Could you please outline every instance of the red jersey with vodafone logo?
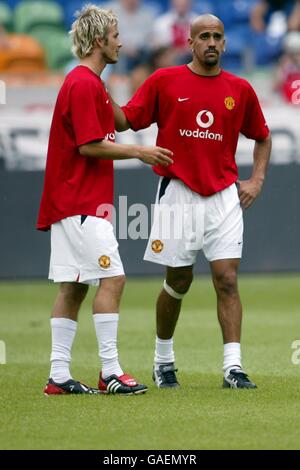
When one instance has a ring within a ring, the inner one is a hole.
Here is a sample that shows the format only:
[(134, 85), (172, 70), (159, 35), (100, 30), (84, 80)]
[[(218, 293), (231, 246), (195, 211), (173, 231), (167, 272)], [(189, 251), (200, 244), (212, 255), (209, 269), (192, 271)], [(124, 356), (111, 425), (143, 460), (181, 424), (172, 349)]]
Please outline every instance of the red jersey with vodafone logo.
[(41, 230), (48, 230), (53, 223), (73, 215), (89, 215), (96, 216), (98, 206), (102, 204), (113, 204), (113, 161), (79, 155), (78, 147), (93, 141), (106, 139), (111, 141), (115, 140), (114, 118), (111, 103), (100, 78), (91, 70), (84, 66), (77, 66), (66, 77), (58, 96), (54, 111), (49, 140), (44, 186), (38, 219), (37, 228)]
[(168, 167), (156, 166), (153, 171), (162, 176), (181, 179), (192, 190), (204, 196), (209, 196), (229, 186), (238, 179), (238, 173), (235, 156), (239, 133), (244, 134), (248, 139), (263, 140), (268, 136), (269, 131), (255, 92), (247, 81), (224, 71), (216, 76), (211, 77), (196, 75), (185, 65), (158, 70), (147, 79), (123, 109), (131, 126), (135, 130), (143, 129), (156, 122), (158, 127), (157, 145), (172, 150), (174, 163)]

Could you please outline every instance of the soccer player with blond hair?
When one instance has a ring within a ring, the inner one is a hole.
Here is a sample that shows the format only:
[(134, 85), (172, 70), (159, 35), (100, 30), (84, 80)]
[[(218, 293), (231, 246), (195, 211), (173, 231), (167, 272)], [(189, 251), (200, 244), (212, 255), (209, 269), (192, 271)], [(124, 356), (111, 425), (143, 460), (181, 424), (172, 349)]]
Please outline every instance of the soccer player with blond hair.
[[(160, 147), (150, 147), (116, 144), (113, 110), (110, 99), (100, 76), (106, 65), (117, 63), (121, 44), (119, 38), (117, 18), (113, 13), (93, 5), (86, 5), (78, 14), (72, 26), (73, 51), (81, 62), (67, 75), (58, 95), (54, 111), (49, 140), (44, 186), (37, 225), (38, 230), (51, 230), (51, 252), (49, 278), (61, 284), (52, 312), (51, 324), (52, 336), (51, 369), (49, 379), (44, 391), (45, 395), (60, 394), (95, 394), (102, 393), (137, 394), (146, 392), (148, 388), (123, 371), (119, 362), (117, 347), (117, 335), (120, 301), (125, 281), (124, 272), (112, 226), (109, 220), (99, 214), (100, 205), (113, 205), (113, 160), (136, 158), (150, 165), (167, 165), (171, 163), (172, 152)], [(102, 367), (97, 388), (92, 388), (74, 380), (70, 372), (71, 350), (76, 332), (79, 309), (87, 293), (89, 284), (98, 285), (93, 304), (93, 316)]]

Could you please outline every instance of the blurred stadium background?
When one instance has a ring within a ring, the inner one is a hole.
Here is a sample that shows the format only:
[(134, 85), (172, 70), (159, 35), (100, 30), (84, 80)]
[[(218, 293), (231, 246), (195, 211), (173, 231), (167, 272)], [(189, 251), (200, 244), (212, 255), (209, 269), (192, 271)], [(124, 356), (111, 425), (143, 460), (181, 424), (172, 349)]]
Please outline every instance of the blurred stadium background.
[[(263, 0), (193, 0), (119, 0), (101, 5), (112, 8), (119, 14), (121, 39), (123, 43), (120, 62), (115, 66), (108, 66), (104, 73), (104, 78), (114, 97), (121, 104), (125, 103), (139, 84), (156, 68), (186, 62), (189, 52), (185, 45), (190, 22), (198, 13), (213, 12), (225, 22), (227, 46), (223, 61), (224, 68), (246, 77), (256, 89), (272, 132), (274, 144), (269, 175), (261, 198), (246, 215), (246, 248), (241, 270), (249, 272), (296, 271), (300, 270), (300, 251), (296, 248), (300, 233), (298, 210), (300, 169), (300, 106), (292, 96), (300, 101), (300, 92), (290, 87), (300, 78), (300, 1), (274, 1), (275, 6), (263, 15), (259, 9)], [(12, 0), (6, 2), (0, 1), (0, 79), (6, 88), (6, 104), (0, 104), (0, 185), (1, 189), (0, 210), (2, 217), (0, 279), (45, 277), (47, 273), (49, 250), (48, 235), (36, 233), (34, 227), (42, 185), (49, 129), (56, 96), (64, 76), (77, 62), (71, 55), (69, 31), (75, 12), (84, 2), (77, 0), (58, 1)], [(139, 162), (116, 163), (116, 207), (119, 195), (128, 195), (128, 204), (143, 203), (150, 205), (154, 200), (157, 178)], [(140, 262), (146, 240), (120, 240), (120, 248), (128, 274), (153, 274), (161, 272), (158, 266)], [(241, 137), (238, 150), (238, 159), (241, 177), (250, 176), (253, 143)], [(138, 133), (128, 132), (118, 135), (118, 141), (153, 143), (156, 131), (154, 127)], [(207, 266), (199, 255), (198, 272), (207, 272)]]
[[(32, 280), (46, 279), (49, 259), (49, 234), (36, 232), (35, 225), (42, 187), (49, 129), (56, 96), (65, 75), (76, 63), (70, 52), (69, 32), (74, 13), (84, 2), (76, 0), (56, 1), (0, 1), (0, 279), (0, 337), (7, 345), (7, 366), (0, 369), (2, 403), (1, 408), (0, 448), (103, 448), (127, 449), (272, 448), (299, 448), (299, 428), (291, 425), (299, 414), (299, 368), (291, 363), (291, 343), (299, 337), (300, 219), (299, 215), (300, 147), (300, 93), (291, 86), (300, 79), (300, 1), (232, 0), (117, 0), (112, 3), (100, 3), (105, 7), (110, 6), (119, 14), (121, 39), (123, 43), (122, 58), (118, 64), (105, 70), (104, 78), (116, 101), (124, 104), (139, 84), (156, 68), (188, 61), (186, 37), (191, 19), (199, 13), (212, 12), (225, 21), (227, 48), (223, 60), (224, 68), (247, 78), (256, 89), (273, 135), (273, 152), (267, 180), (261, 197), (245, 215), (245, 246), (241, 269), (252, 276), (241, 276), (241, 293), (247, 310), (244, 341), (247, 369), (260, 388), (255, 396), (219, 394), (222, 347), (215, 312), (215, 298), (209, 279), (204, 276), (196, 280), (185, 302), (183, 317), (176, 336), (177, 363), (184, 392), (177, 391), (166, 407), (165, 395), (154, 389), (135, 404), (134, 414), (130, 404), (114, 397), (104, 407), (78, 398), (82, 406), (74, 406), (74, 401), (46, 402), (41, 395), (43, 381), (47, 379), (50, 344), (48, 317), (57, 286)], [(146, 241), (120, 239), (120, 250), (129, 279), (123, 302), (123, 313), (120, 328), (120, 350), (123, 360), (139, 378), (150, 385), (154, 331), (154, 302), (161, 285), (162, 267), (141, 261)], [(150, 169), (137, 162), (116, 163), (116, 207), (121, 195), (128, 196), (128, 205), (142, 203), (148, 206), (154, 201), (157, 179)], [(74, 349), (75, 374), (95, 385), (98, 363), (90, 316), (90, 306), (83, 307), (80, 335)], [(252, 143), (241, 137), (237, 156), (242, 179), (251, 173)], [(156, 126), (138, 133), (129, 132), (116, 136), (120, 142), (154, 143)], [(208, 273), (207, 263), (199, 256), (196, 273)], [(145, 276), (160, 274), (160, 279)], [(201, 317), (195, 323), (195, 317), (200, 311)], [(57, 427), (57, 413), (61, 421)], [(124, 436), (124, 429), (132, 430)]]

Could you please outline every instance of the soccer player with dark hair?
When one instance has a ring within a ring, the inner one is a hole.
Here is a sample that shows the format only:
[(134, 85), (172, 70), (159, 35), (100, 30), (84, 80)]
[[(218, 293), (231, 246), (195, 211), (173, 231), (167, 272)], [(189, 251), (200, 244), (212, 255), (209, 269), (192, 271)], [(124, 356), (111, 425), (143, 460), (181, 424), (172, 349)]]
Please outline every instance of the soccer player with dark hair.
[[(60, 90), (55, 107), (50, 133), (44, 186), (37, 227), (41, 230), (51, 230), (51, 253), (49, 279), (62, 283), (53, 308), (51, 321), (52, 339), (51, 368), (49, 381), (44, 391), (46, 395), (57, 394), (87, 394), (110, 393), (137, 394), (146, 392), (147, 387), (138, 383), (133, 377), (124, 373), (119, 363), (117, 347), (117, 333), (120, 301), (125, 281), (123, 268), (111, 222), (103, 217), (99, 208), (113, 204), (113, 160), (137, 158), (146, 163), (167, 165), (173, 161), (169, 158), (171, 151), (158, 147), (147, 147), (116, 144), (113, 110), (106, 90), (100, 78), (101, 73), (106, 65), (116, 63), (121, 45), (118, 32), (117, 18), (110, 12), (88, 4), (79, 14), (72, 26), (73, 51), (81, 62), (67, 76)], [(98, 285), (93, 304), (93, 315), (102, 368), (99, 379), (98, 388), (91, 388), (73, 379), (70, 372), (71, 350), (77, 327), (78, 312), (88, 290), (88, 284)]]
[[(135, 130), (146, 128), (155, 122), (158, 127), (157, 144), (172, 149), (174, 163), (168, 167), (155, 166), (154, 171), (160, 176), (153, 224), (144, 259), (166, 266), (166, 278), (157, 302), (157, 330), (153, 378), (159, 388), (175, 387), (179, 385), (176, 375), (173, 336), (181, 308), (182, 301), (192, 282), (194, 265), (198, 251), (202, 249), (209, 262), (217, 298), (217, 311), (224, 341), (223, 386), (227, 388), (257, 388), (242, 368), (240, 340), (241, 336), (242, 307), (239, 294), (237, 280), (243, 242), (243, 210), (251, 206), (261, 191), (266, 173), (271, 151), (271, 137), (257, 97), (251, 85), (245, 80), (222, 70), (220, 60), (225, 48), (224, 27), (222, 21), (213, 15), (207, 14), (198, 17), (192, 24), (189, 42), (193, 56), (192, 61), (186, 65), (161, 69), (152, 74), (137, 91), (127, 105), (121, 109), (114, 103), (116, 128), (121, 131), (130, 127)], [(255, 141), (253, 156), (253, 171), (249, 180), (239, 181), (235, 156), (239, 133)]]

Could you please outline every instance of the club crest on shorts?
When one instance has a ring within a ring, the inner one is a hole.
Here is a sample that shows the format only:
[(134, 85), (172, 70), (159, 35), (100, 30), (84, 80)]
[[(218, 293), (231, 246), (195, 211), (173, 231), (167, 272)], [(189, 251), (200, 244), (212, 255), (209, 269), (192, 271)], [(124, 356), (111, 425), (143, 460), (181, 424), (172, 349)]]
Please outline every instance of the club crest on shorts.
[(110, 257), (106, 255), (102, 255), (98, 260), (99, 266), (104, 269), (108, 269), (110, 267), (111, 263)]
[(224, 101), (225, 105), (228, 110), (232, 110), (235, 106), (235, 101), (233, 97), (229, 96), (230, 97), (226, 97)]
[(155, 253), (159, 253), (163, 250), (164, 246), (163, 242), (159, 240), (154, 240), (151, 245), (152, 251)]

